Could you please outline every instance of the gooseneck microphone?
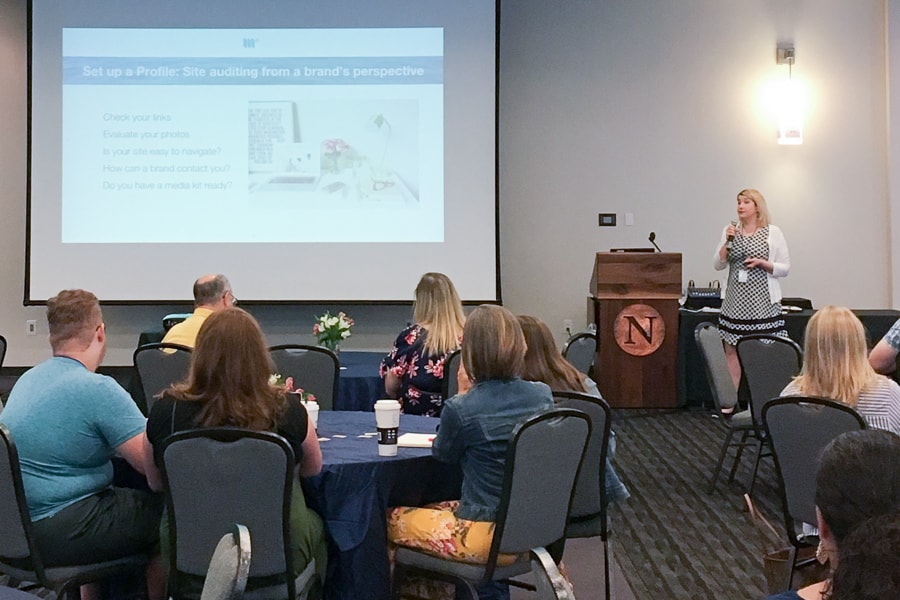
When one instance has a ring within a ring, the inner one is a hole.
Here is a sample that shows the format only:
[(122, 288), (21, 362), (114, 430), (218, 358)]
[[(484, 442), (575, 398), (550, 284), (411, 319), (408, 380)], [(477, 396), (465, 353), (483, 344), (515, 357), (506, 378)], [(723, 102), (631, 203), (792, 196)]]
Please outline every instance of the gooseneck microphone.
[(655, 241), (656, 237), (656, 236), (655, 232), (650, 232), (648, 239), (658, 252), (661, 252), (661, 250)]
[[(727, 236), (727, 238), (726, 249), (731, 250), (732, 248), (734, 238), (734, 234), (731, 234)], [(732, 227), (736, 227), (737, 225), (737, 221), (733, 219), (730, 223)]]

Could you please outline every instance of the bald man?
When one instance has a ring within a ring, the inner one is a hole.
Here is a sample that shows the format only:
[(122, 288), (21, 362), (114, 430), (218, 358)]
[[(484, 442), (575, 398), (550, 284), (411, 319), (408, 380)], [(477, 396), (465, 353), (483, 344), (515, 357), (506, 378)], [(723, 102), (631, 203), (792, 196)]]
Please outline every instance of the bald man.
[(193, 290), (195, 310), (191, 316), (184, 321), (173, 326), (166, 334), (162, 341), (166, 343), (178, 344), (193, 348), (200, 328), (208, 316), (213, 312), (236, 305), (236, 301), (229, 282), (225, 276), (220, 274), (209, 274), (200, 278), (194, 283)]

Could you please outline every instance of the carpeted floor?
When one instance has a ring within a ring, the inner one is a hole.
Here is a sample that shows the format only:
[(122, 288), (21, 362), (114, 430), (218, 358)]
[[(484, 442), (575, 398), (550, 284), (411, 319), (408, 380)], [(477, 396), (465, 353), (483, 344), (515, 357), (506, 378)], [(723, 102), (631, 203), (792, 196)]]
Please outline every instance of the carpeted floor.
[[(618, 436), (617, 469), (633, 496), (614, 510), (611, 519), (615, 542), (615, 556), (637, 600), (667, 598), (690, 599), (754, 599), (766, 596), (762, 564), (762, 538), (744, 508), (742, 496), (750, 480), (752, 455), (745, 451), (734, 484), (727, 485), (727, 469), (714, 493), (706, 494), (707, 486), (726, 429), (707, 412), (696, 410), (659, 411), (620, 411), (615, 411), (614, 427)], [(753, 495), (756, 507), (782, 531), (781, 505), (772, 458), (763, 458)], [(781, 546), (787, 543), (785, 538), (769, 542)]]

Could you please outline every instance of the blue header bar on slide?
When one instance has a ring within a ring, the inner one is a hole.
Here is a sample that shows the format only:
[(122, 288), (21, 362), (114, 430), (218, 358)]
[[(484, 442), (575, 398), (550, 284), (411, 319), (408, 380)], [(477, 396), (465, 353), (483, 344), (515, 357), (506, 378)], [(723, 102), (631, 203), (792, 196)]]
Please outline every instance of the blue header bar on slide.
[(443, 84), (443, 57), (316, 57), (286, 58), (108, 57), (79, 57), (65, 56), (63, 60), (63, 84), (68, 85), (390, 85)]

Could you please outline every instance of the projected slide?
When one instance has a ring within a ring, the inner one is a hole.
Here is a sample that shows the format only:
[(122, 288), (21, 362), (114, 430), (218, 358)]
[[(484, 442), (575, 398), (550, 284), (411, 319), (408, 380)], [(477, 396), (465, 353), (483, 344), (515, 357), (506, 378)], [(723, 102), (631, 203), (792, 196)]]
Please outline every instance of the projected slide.
[(405, 242), (443, 242), (445, 238), (444, 173), (444, 32), (438, 27), (330, 29), (272, 29), (68, 28), (62, 30), (62, 118), (61, 242), (65, 244), (230, 243), (396, 243), (396, 224), (403, 221)]
[(465, 301), (499, 300), (498, 101), (498, 0), (263, 0), (64, 0), (29, 0), (28, 161), (25, 304), (42, 303), (64, 288), (89, 288), (105, 303), (190, 302), (190, 283), (206, 272), (226, 273), (244, 305), (256, 302), (408, 302), (423, 272), (446, 272)]

